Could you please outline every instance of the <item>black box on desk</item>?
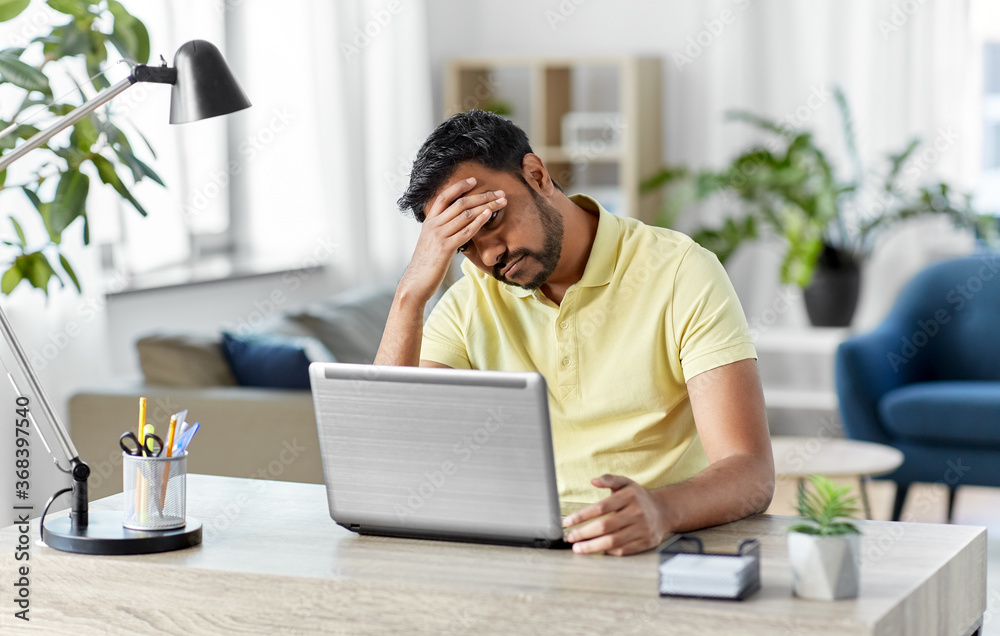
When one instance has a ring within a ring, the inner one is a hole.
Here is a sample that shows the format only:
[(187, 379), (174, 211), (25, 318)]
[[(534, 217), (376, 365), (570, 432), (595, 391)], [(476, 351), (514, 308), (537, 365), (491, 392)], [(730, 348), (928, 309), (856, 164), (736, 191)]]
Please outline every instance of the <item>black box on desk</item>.
[(745, 540), (740, 543), (737, 554), (717, 553), (705, 553), (702, 541), (697, 537), (686, 535), (676, 535), (660, 550), (659, 569), (659, 596), (736, 600), (743, 600), (760, 588), (760, 544), (756, 539)]

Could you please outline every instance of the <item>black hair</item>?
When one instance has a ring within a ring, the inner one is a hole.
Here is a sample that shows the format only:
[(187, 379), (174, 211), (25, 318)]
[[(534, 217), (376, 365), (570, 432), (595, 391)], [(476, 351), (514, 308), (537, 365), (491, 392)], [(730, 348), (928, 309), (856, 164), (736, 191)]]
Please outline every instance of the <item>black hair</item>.
[(399, 208), (404, 211), (409, 210), (417, 221), (422, 223), (425, 219), (424, 208), (431, 197), (445, 185), (446, 181), (458, 165), (467, 161), (474, 161), (490, 169), (512, 173), (523, 181), (521, 174), (524, 156), (532, 152), (527, 136), (523, 130), (506, 118), (496, 114), (478, 109), (454, 115), (436, 128), (422, 145), (413, 164), (407, 189), (397, 201)]

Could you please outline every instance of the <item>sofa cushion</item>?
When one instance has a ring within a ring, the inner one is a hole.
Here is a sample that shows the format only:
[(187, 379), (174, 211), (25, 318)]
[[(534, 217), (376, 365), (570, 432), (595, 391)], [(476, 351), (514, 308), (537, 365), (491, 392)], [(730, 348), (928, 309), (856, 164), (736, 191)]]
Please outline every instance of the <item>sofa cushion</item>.
[(307, 342), (263, 334), (245, 337), (239, 336), (229, 332), (222, 332), (222, 347), (233, 374), (241, 386), (293, 389), (308, 389), (310, 385), (308, 373), (309, 364), (313, 361), (306, 352)]
[(948, 446), (979, 446), (1000, 447), (1000, 382), (943, 381), (911, 384), (884, 394), (878, 405), (880, 419), (891, 434), (899, 438)]
[(236, 386), (237, 382), (222, 352), (218, 338), (188, 334), (169, 334), (156, 333), (140, 338), (136, 343), (141, 371), (147, 384), (174, 387)]
[(313, 304), (287, 313), (287, 318), (304, 326), (318, 338), (340, 362), (363, 364), (371, 364), (375, 358), (394, 297), (394, 289), (390, 287), (354, 290), (340, 294), (328, 301)]

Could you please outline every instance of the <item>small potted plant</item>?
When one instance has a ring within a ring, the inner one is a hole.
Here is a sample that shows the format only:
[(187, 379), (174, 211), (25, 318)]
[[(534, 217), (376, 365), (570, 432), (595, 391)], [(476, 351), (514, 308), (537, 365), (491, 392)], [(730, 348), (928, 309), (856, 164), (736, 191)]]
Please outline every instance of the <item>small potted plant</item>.
[(847, 497), (850, 486), (838, 486), (825, 477), (814, 475), (809, 478), (813, 491), (800, 487), (798, 498), (798, 513), (806, 520), (788, 528), (788, 548), (793, 577), (794, 595), (805, 598), (823, 600), (838, 600), (858, 596), (859, 578), (860, 532), (854, 524), (844, 519), (856, 513), (856, 497)]

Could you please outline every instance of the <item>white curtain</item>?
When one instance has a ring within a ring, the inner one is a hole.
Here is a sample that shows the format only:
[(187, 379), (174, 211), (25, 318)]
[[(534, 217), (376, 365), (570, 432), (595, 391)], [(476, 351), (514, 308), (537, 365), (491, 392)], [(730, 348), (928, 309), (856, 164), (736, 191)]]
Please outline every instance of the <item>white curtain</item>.
[[(575, 57), (638, 55), (659, 57), (663, 65), (663, 142), (665, 163), (717, 168), (754, 140), (749, 126), (724, 120), (726, 110), (744, 109), (814, 130), (838, 168), (849, 169), (831, 89), (838, 84), (845, 90), (853, 110), (863, 160), (872, 168), (889, 151), (899, 151), (914, 134), (933, 144), (942, 131), (957, 133), (952, 143), (929, 162), (924, 178), (943, 178), (972, 191), (976, 185), (980, 164), (981, 47), (976, 25), (989, 18), (975, 15), (972, 5), (995, 5), (995, 0), (743, 0), (594, 0), (538, 3), (534, 0), (435, 0), (428, 5), (431, 55), (440, 85), (443, 66), (452, 57), (532, 56)], [(953, 232), (917, 230), (924, 224), (916, 223), (887, 238), (867, 267), (856, 326), (870, 325), (885, 313), (901, 284), (926, 262), (959, 248)], [(738, 256), (729, 269), (749, 317), (759, 316), (778, 301), (778, 255), (766, 246)], [(804, 309), (799, 302), (781, 318), (791, 325), (806, 324)], [(722, 212), (722, 207), (707, 211), (708, 217), (680, 219), (678, 229), (688, 230)]]
[[(667, 146), (670, 161), (718, 166), (752, 140), (749, 126), (724, 122), (723, 112), (736, 107), (786, 121), (791, 125), (814, 130), (844, 179), (851, 176), (837, 109), (830, 91), (836, 86), (842, 87), (850, 102), (860, 154), (867, 170), (886, 170), (885, 154), (900, 151), (911, 137), (919, 136), (927, 153), (904, 174), (904, 181), (914, 186), (931, 179), (944, 179), (970, 192), (975, 189), (980, 171), (981, 40), (976, 36), (972, 1), (928, 2), (893, 0), (801, 3), (790, 0), (752, 2), (721, 0), (699, 4), (698, 15), (685, 22), (694, 37), (720, 20), (723, 11), (729, 10), (733, 21), (687, 65), (667, 62)], [(967, 236), (951, 231), (947, 222), (931, 220), (907, 226), (886, 238), (867, 267), (855, 326), (864, 329), (880, 321), (900, 288), (918, 270), (930, 262), (972, 248)], [(751, 319), (767, 311), (782, 298), (777, 279), (780, 246), (758, 246), (738, 255), (729, 269)], [(782, 314), (783, 324), (806, 325), (805, 313), (799, 310)], [(689, 43), (686, 38), (671, 45), (672, 51), (684, 53)], [(706, 219), (690, 217), (681, 222), (691, 229)]]
[[(394, 203), (405, 187), (412, 158), (433, 125), (424, 0), (339, 0), (335, 2), (300, 0), (286, 3), (281, 12), (248, 3), (238, 9), (243, 56), (242, 71), (248, 78), (248, 92), (255, 106), (243, 122), (244, 138), (270, 138), (252, 158), (240, 157), (247, 167), (243, 178), (245, 217), (243, 243), (255, 254), (309, 253), (322, 238), (336, 246), (329, 262), (343, 277), (345, 286), (397, 278), (408, 263), (420, 226), (398, 212)], [(266, 132), (278, 112), (288, 121), (280, 131)]]

